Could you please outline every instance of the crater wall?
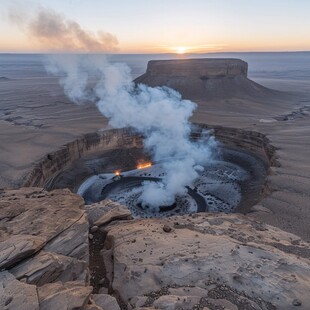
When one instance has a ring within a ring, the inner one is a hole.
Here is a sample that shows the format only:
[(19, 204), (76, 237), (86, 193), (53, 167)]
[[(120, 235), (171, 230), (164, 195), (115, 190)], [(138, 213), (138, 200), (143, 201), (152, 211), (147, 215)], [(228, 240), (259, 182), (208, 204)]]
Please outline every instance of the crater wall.
[[(44, 187), (48, 189), (66, 187), (73, 190), (85, 179), (94, 174), (98, 174), (108, 170), (112, 171), (120, 167), (123, 169), (135, 167), (138, 158), (145, 156), (143, 153), (142, 137), (134, 134), (129, 128), (125, 129), (115, 129), (88, 134), (78, 139), (63, 146), (58, 150), (48, 154), (35, 164), (33, 169), (24, 182), (23, 186), (31, 186)], [(192, 133), (192, 139), (198, 139), (204, 129), (210, 130), (220, 142), (229, 147), (243, 149), (257, 155), (265, 163), (266, 167), (277, 164), (275, 154), (275, 148), (271, 145), (265, 135), (257, 132), (219, 126), (211, 126), (199, 124), (195, 124)], [(81, 162), (85, 159), (83, 165)]]
[(117, 149), (123, 149), (135, 147), (142, 148), (142, 141), (141, 137), (132, 134), (131, 130), (127, 129), (111, 129), (113, 130), (101, 131), (84, 135), (80, 138), (60, 147), (58, 150), (47, 154), (40, 160), (34, 164), (33, 170), (27, 176), (23, 185), (27, 187), (32, 186), (46, 187), (46, 184), (59, 174), (67, 167), (83, 156), (91, 156), (99, 152), (107, 151)]

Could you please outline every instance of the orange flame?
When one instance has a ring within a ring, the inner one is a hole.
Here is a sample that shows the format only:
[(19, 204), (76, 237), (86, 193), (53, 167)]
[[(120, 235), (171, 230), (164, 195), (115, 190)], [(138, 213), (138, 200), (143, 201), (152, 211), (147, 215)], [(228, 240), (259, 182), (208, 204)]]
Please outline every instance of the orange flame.
[(117, 170), (113, 173), (117, 176), (120, 176), (121, 172), (120, 170)]
[(152, 163), (150, 162), (146, 162), (148, 163), (142, 163), (137, 166), (137, 169), (142, 169), (147, 168), (152, 166)]

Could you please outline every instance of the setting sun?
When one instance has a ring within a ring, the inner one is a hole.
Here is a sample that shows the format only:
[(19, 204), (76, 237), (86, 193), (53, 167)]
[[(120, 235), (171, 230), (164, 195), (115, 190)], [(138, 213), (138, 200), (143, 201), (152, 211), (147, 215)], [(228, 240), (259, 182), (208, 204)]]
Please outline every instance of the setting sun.
[(176, 48), (176, 52), (179, 54), (183, 54), (186, 53), (187, 49), (186, 47), (182, 46)]

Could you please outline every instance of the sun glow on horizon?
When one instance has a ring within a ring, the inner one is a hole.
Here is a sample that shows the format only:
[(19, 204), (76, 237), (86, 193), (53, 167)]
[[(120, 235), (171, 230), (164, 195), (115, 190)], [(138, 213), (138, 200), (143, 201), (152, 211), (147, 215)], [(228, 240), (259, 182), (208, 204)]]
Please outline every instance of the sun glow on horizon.
[[(308, 14), (310, 7), (310, 0), (284, 1), (254, 0), (250, 2), (242, 0), (221, 0), (215, 1), (195, 0), (195, 7), (190, 0), (148, 1), (133, 0), (106, 1), (94, 0), (97, 5), (89, 5), (87, 1), (81, 1), (76, 5), (76, 1), (34, 0), (0, 0), (0, 11), (2, 15), (0, 21), (0, 52), (67, 53), (103, 52), (121, 54), (152, 54), (171, 53), (176, 54), (181, 58), (189, 54), (225, 52), (296, 51), (310, 51), (309, 31), (310, 21)], [(141, 31), (141, 25), (145, 25), (145, 31)], [(44, 6), (39, 6), (40, 2), (44, 2)], [(269, 13), (265, 15), (267, 7)]]
[(215, 44), (209, 43), (207, 44), (185, 45), (181, 45), (169, 47), (162, 47), (163, 52), (168, 51), (181, 55), (191, 53), (201, 53), (216, 52), (220, 52), (224, 50), (222, 49), (229, 47), (225, 44), (221, 44), (217, 43)]
[(183, 46), (178, 46), (180, 47), (176, 47), (176, 50), (177, 54), (185, 54), (187, 52), (187, 48)]

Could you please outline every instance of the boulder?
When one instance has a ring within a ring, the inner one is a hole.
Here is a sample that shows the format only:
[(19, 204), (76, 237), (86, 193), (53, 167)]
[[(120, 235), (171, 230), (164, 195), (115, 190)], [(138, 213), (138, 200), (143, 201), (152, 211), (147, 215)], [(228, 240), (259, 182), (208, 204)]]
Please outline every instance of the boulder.
[(108, 199), (89, 205), (86, 205), (85, 208), (86, 209), (89, 221), (91, 228), (96, 227), (95, 230), (99, 229), (98, 228), (98, 224), (103, 225), (113, 220), (115, 220), (125, 218), (131, 218), (131, 215), (129, 211), (126, 207), (119, 204)]
[(39, 304), (40, 310), (44, 310), (67, 309), (65, 310), (82, 309), (80, 310), (86, 309), (88, 304), (92, 289), (92, 287), (83, 285), (79, 282), (68, 282), (64, 284), (59, 282), (57, 283), (46, 284), (38, 288)]
[(96, 305), (102, 308), (102, 309), (115, 310), (120, 310), (119, 304), (117, 302), (116, 298), (110, 295), (106, 294), (94, 294), (92, 298)]
[[(22, 188), (18, 190), (5, 190), (0, 193), (0, 247), (5, 251), (2, 258), (4, 266), (7, 268), (12, 264), (21, 259), (33, 254), (44, 246), (44, 250), (48, 252), (52, 252), (76, 258), (82, 260), (88, 261), (88, 223), (83, 200), (80, 196), (72, 193), (68, 190), (56, 190), (47, 192), (39, 188)], [(9, 245), (14, 244), (13, 248)]]
[(78, 260), (74, 258), (58, 254), (41, 251), (39, 254), (29, 259), (24, 261), (9, 271), (19, 280), (26, 283), (41, 286), (48, 283), (60, 281), (63, 282), (79, 280), (86, 283), (88, 278), (88, 266), (86, 262)]
[(36, 286), (23, 283), (15, 279), (13, 275), (7, 271), (0, 272), (0, 309), (11, 310), (39, 310), (39, 306), (37, 293)]
[(40, 250), (46, 242), (46, 239), (41, 237), (28, 235), (14, 235), (5, 240), (0, 243), (0, 269), (9, 267), (15, 264)]
[(99, 227), (100, 226), (106, 225), (113, 221), (123, 220), (127, 220), (132, 219), (132, 218), (130, 210), (126, 207), (119, 204), (113, 203), (113, 208), (110, 209), (103, 214), (96, 220), (94, 224)]

